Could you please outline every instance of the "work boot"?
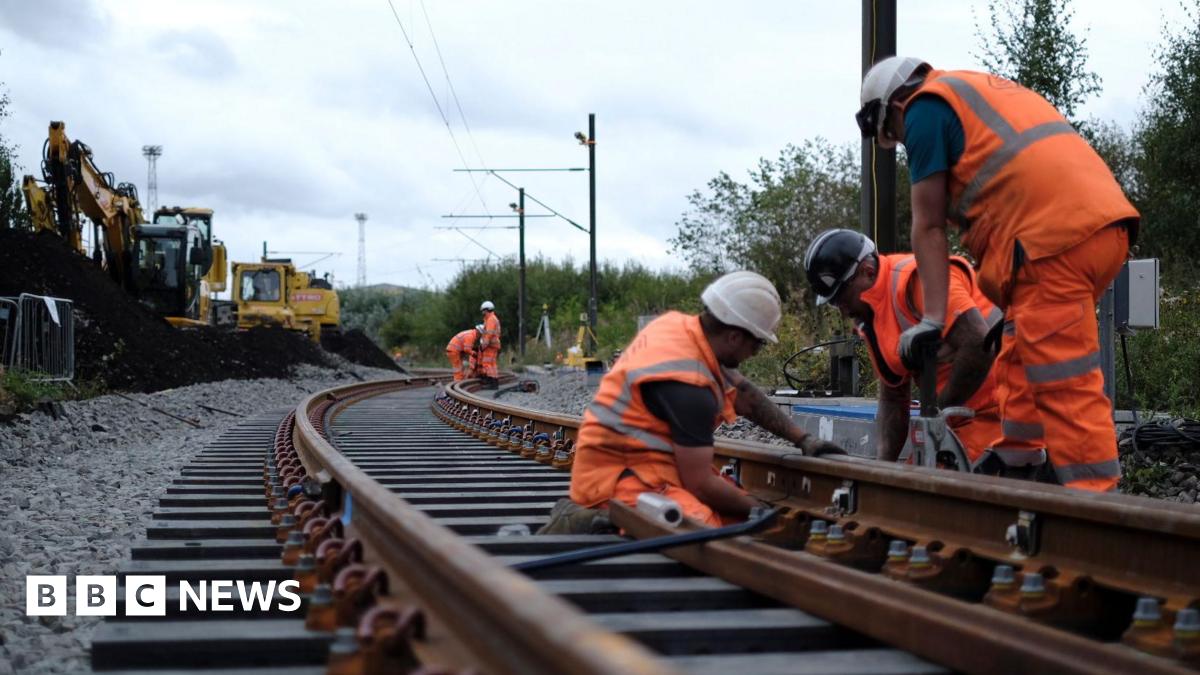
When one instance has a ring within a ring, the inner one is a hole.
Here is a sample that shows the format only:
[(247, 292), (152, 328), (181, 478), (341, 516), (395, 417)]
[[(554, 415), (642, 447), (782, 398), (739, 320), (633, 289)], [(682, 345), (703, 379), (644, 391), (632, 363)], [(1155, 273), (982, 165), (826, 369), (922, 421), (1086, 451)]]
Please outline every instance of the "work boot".
[(616, 531), (608, 517), (607, 513), (598, 509), (585, 508), (564, 497), (559, 500), (552, 509), (549, 521), (536, 532), (537, 535), (566, 534), (598, 534), (611, 533)]

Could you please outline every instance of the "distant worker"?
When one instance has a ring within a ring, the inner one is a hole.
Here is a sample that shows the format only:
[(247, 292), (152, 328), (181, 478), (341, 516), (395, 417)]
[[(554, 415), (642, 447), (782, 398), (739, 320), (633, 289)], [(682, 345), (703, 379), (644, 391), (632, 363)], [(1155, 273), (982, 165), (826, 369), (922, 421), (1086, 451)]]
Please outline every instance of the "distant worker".
[[(895, 462), (906, 442), (909, 425), (912, 383), (920, 376), (900, 359), (899, 344), (902, 331), (919, 323), (924, 316), (921, 278), (913, 254), (878, 255), (873, 240), (858, 232), (842, 228), (823, 232), (810, 244), (804, 259), (805, 272), (819, 304), (829, 304), (856, 323), (856, 331), (864, 340), (880, 384), (877, 420), (877, 458)], [(949, 418), (948, 424), (964, 447), (968, 460), (987, 472), (992, 463), (980, 461), (992, 446), (1040, 453), (1043, 447), (1042, 438), (1019, 437), (997, 442), (1003, 436), (996, 396), (996, 380), (990, 371), (994, 354), (984, 347), (984, 338), (991, 327), (1002, 320), (1002, 312), (978, 290), (973, 269), (964, 258), (950, 257), (947, 321), (938, 355), (937, 377), (938, 407), (965, 406), (975, 412), (974, 418)], [(1017, 371), (1013, 385), (1025, 386), (1023, 374)]]
[(501, 332), (500, 321), (495, 312), (494, 304), (490, 301), (484, 301), (480, 307), (483, 317), (483, 328), (480, 346), (480, 363), (481, 377), (485, 388), (497, 388), (499, 375), (497, 362), (501, 347), (500, 336)]
[(601, 507), (614, 499), (634, 507), (639, 493), (656, 492), (676, 501), (688, 517), (714, 526), (745, 518), (759, 502), (714, 471), (714, 430), (723, 422), (732, 423), (739, 414), (800, 447), (809, 456), (843, 452), (835, 445), (808, 435), (735, 368), (767, 344), (778, 342), (774, 331), (782, 315), (777, 291), (766, 278), (753, 272), (741, 271), (722, 276), (705, 289), (701, 297), (705, 309), (698, 317), (671, 311), (652, 321), (639, 332), (601, 382), (597, 395), (588, 407), (578, 435), (570, 489), (571, 500), (582, 507)]
[[(1046, 438), (1049, 466), (1040, 453), (996, 451), (1007, 464), (1023, 472), (1038, 467), (1038, 476), (1078, 489), (1105, 491), (1115, 489), (1121, 475), (1110, 403), (1103, 390), (1095, 308), (1097, 300), (1121, 268), (1139, 226), (1139, 216), (1101, 158), (1051, 104), (1036, 93), (998, 76), (972, 71), (940, 71), (916, 58), (890, 57), (874, 65), (864, 77), (857, 120), (862, 134), (887, 150), (903, 143), (907, 151), (912, 188), (912, 243), (921, 276), (924, 313), (920, 322), (904, 331), (899, 342), (902, 356), (910, 359), (922, 343), (937, 339), (945, 329), (949, 276), (947, 224), (959, 227), (964, 245), (978, 263), (978, 285), (986, 296), (1005, 311), (1002, 346), (994, 366), (1002, 425), (1009, 437)], [(1023, 372), (1031, 387), (1011, 389), (1004, 384)], [(1000, 325), (991, 335), (1000, 339)]]
[(457, 333), (446, 346), (446, 353), (454, 373), (454, 380), (459, 381), (476, 376), (476, 371), (478, 364), (478, 345), (484, 327), (480, 324), (473, 328)]

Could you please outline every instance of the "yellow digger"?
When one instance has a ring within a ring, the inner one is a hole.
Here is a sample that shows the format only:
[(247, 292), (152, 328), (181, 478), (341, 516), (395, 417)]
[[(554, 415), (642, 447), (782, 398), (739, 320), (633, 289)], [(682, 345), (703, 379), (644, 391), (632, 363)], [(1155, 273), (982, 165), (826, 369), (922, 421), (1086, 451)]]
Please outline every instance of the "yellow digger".
[(35, 229), (60, 235), (78, 254), (88, 256), (83, 235), (85, 217), (92, 225), (92, 259), (123, 289), (147, 307), (176, 326), (203, 325), (213, 323), (212, 294), (224, 289), (226, 271), (224, 246), (212, 238), (212, 211), (208, 209), (158, 209), (153, 223), (146, 223), (134, 184), (125, 182), (118, 183), (112, 174), (98, 169), (91, 148), (81, 141), (68, 139), (63, 121), (51, 121), (44, 146), (41, 181), (30, 175), (24, 177), (22, 186)]
[(233, 263), (233, 299), (237, 305), (238, 329), (272, 325), (307, 333), (314, 342), (326, 342), (340, 335), (340, 307), (338, 295), (329, 282), (310, 273), (298, 270), (289, 259), (264, 257), (259, 263)]

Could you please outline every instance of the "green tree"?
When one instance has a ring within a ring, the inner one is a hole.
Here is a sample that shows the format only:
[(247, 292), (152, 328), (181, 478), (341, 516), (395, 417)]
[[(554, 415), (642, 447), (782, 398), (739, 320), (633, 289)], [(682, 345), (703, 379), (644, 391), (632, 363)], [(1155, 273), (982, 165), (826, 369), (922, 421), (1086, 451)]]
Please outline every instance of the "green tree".
[(1178, 29), (1166, 24), (1163, 29), (1163, 41), (1155, 51), (1157, 67), (1145, 89), (1146, 105), (1134, 130), (1134, 136), (1140, 149), (1136, 162), (1137, 182), (1134, 193), (1142, 216), (1140, 242), (1142, 254), (1159, 257), (1163, 260), (1164, 274), (1176, 287), (1196, 286), (1200, 268), (1196, 252), (1200, 250), (1200, 155), (1190, 151), (1200, 136), (1200, 1), (1186, 8), (1188, 20), (1177, 24)]
[[(0, 228), (29, 228), (30, 219), (22, 194), (18, 177), (21, 167), (15, 162), (16, 146), (10, 145), (4, 135), (0, 132)], [(10, 100), (4, 85), (0, 82), (0, 126), (10, 115), (9, 106)]]
[(670, 240), (673, 250), (686, 260), (694, 273), (708, 276), (738, 268), (753, 269), (770, 278), (785, 299), (791, 299), (798, 305), (812, 305), (801, 262), (807, 245), (818, 232), (833, 227), (859, 228), (859, 160), (854, 147), (834, 145), (820, 138), (798, 145), (787, 145), (776, 160), (761, 159), (749, 175), (749, 183), (740, 183), (723, 172), (709, 182), (707, 192), (695, 191), (687, 198), (690, 206), (677, 223), (677, 234)]
[(1075, 13), (1070, 7), (1070, 0), (991, 0), (988, 5), (990, 20), (987, 32), (976, 20), (976, 33), (982, 45), (981, 51), (975, 54), (989, 71), (1014, 81), (1042, 95), (1078, 128), (1083, 125), (1074, 119), (1075, 111), (1087, 98), (1101, 91), (1101, 79), (1096, 73), (1087, 69), (1087, 31), (1078, 36), (1070, 27)]
[(1114, 122), (1091, 118), (1081, 132), (1089, 143), (1104, 160), (1127, 195), (1136, 195), (1139, 183), (1140, 161), (1140, 152), (1137, 139), (1129, 130)]

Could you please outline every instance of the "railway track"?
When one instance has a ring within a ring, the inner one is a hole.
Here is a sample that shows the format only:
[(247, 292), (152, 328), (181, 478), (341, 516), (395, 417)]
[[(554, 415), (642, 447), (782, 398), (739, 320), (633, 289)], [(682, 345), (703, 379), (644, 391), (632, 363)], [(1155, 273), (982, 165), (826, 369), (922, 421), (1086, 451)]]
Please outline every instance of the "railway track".
[[(222, 612), (182, 611), (169, 591), (166, 617), (111, 617), (94, 636), (92, 653), (95, 670), (222, 668), (260, 672), (394, 672), (585, 673), (668, 672), (820, 673), (1034, 672), (1195, 672), (1200, 628), (1190, 628), (1200, 586), (1200, 514), (1192, 508), (1117, 495), (1080, 496), (1057, 488), (855, 461), (813, 460), (757, 444), (725, 443), (717, 449), (726, 472), (784, 509), (772, 529), (761, 534), (518, 574), (511, 566), (622, 541), (615, 535), (523, 536), (544, 524), (555, 501), (566, 494), (576, 418), (512, 408), (457, 384), (435, 400), (434, 378), (353, 385), (312, 395), (294, 410), (251, 419), (204, 449), (169, 490), (122, 575), (161, 575), (174, 580), (299, 581), (302, 607), (289, 613), (280, 604)], [(630, 536), (649, 538), (679, 532), (631, 509), (614, 506), (610, 517)]]

